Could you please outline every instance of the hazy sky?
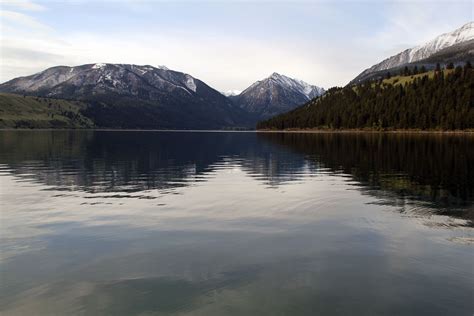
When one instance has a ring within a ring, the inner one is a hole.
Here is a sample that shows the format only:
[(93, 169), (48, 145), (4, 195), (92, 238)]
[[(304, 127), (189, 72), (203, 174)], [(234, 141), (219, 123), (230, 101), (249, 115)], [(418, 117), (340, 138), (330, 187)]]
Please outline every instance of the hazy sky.
[(232, 89), (241, 90), (254, 82), (277, 72), (327, 88), (336, 85), (344, 85), (364, 69), (402, 50), (422, 43), (440, 34), (457, 28), (473, 19), (474, 13), (473, 1), (285, 1), (186, 1), (118, 0), (112, 1), (64, 0), (22, 1), (0, 0), (0, 45), (0, 82), (22, 75), (28, 75), (56, 65), (75, 65), (100, 62), (164, 65), (171, 69), (189, 73), (221, 91)]

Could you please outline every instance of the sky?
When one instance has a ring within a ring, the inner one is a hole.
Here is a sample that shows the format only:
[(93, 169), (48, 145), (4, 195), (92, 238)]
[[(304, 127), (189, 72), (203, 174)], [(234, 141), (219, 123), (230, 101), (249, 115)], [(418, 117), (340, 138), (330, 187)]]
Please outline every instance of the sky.
[(254, 82), (276, 72), (326, 88), (345, 85), (364, 69), (403, 50), (426, 42), (440, 34), (451, 31), (474, 19), (474, 1), (425, 1), (382, 1), (378, 0), (356, 1), (282, 1), (278, 0), (224, 1), (96, 0), (0, 0), (0, 82), (35, 73), (50, 67), (60, 65), (72, 66), (89, 63), (122, 63), (157, 66), (164, 65), (171, 69), (188, 73), (220, 91), (242, 90)]

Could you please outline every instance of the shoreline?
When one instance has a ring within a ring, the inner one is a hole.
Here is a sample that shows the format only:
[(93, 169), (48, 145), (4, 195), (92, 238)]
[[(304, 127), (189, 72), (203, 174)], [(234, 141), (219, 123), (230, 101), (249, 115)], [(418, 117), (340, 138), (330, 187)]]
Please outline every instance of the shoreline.
[(349, 134), (362, 133), (385, 134), (429, 134), (452, 135), (456, 134), (467, 135), (474, 135), (474, 130), (471, 129), (467, 130), (424, 130), (409, 129), (403, 130), (383, 130), (361, 129), (343, 129), (337, 130), (315, 129), (298, 129), (276, 130), (268, 130), (262, 129), (260, 130), (256, 130), (256, 132), (261, 133), (303, 133), (326, 134), (334, 133)]
[(452, 135), (456, 134), (467, 135), (474, 135), (474, 129), (462, 130), (418, 130), (414, 129), (400, 130), (383, 130), (361, 129), (342, 129), (338, 130), (322, 129), (288, 129), (282, 130), (264, 129), (242, 130), (235, 130), (213, 129), (206, 130), (196, 129), (135, 129), (93, 128), (0, 128), (0, 132), (5, 131), (98, 131), (121, 132), (119, 131), (136, 132), (215, 132), (256, 133), (298, 133), (329, 134), (333, 133), (346, 134), (364, 133), (383, 134), (429, 134)]

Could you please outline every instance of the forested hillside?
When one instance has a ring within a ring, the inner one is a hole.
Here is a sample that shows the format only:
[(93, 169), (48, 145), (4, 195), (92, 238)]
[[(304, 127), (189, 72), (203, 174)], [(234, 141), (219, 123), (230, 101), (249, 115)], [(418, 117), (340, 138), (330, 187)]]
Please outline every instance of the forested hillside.
[(15, 95), (15, 94), (0, 93), (0, 128), (92, 128), (94, 124), (91, 119), (84, 116), (81, 112), (88, 106), (82, 102), (39, 97)]
[(307, 129), (311, 128), (330, 129), (404, 129), (457, 130), (474, 128), (474, 107), (473, 96), (474, 80), (472, 67), (470, 63), (466, 63), (463, 67), (448, 66), (447, 69), (438, 69), (434, 71), (414, 74), (409, 72), (393, 78), (389, 73), (385, 80), (371, 81), (356, 85), (329, 89), (325, 95), (315, 99), (292, 111), (258, 123), (256, 129)]

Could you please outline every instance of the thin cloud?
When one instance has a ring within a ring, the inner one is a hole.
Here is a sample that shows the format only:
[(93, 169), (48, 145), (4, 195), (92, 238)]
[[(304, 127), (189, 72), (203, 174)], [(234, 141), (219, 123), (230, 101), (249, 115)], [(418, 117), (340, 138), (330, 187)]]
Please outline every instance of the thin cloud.
[(51, 31), (52, 29), (48, 26), (40, 22), (34, 18), (26, 14), (21, 13), (13, 11), (5, 10), (0, 10), (0, 16), (2, 19), (2, 25), (5, 20), (11, 25), (15, 25), (21, 27), (26, 27), (33, 31)]
[(46, 7), (28, 0), (0, 0), (0, 7), (9, 7), (12, 9), (22, 10), (29, 11), (42, 11), (46, 10)]
[[(434, 2), (428, 7), (425, 1), (419, 1), (409, 2), (401, 1), (389, 7), (385, 15), (386, 23), (376, 32), (372, 36), (360, 39), (365, 45), (380, 48), (380, 52), (390, 52), (397, 53), (405, 49), (420, 45), (443, 33), (451, 31), (469, 21), (464, 21), (454, 18), (448, 18), (451, 16), (456, 18), (456, 11), (450, 12), (457, 7), (452, 7), (441, 2)], [(437, 18), (439, 12), (443, 12), (445, 18), (441, 19)]]
[[(272, 12), (265, 6), (212, 6), (200, 10), (199, 6), (156, 5), (156, 1), (141, 1), (133, 4), (139, 12), (121, 4), (128, 1), (102, 2), (90, 14), (95, 5), (85, 6), (50, 5), (45, 12), (19, 12), (13, 8), (2, 11), (0, 20), (1, 32), (0, 82), (22, 75), (28, 75), (56, 65), (74, 65), (99, 62), (165, 65), (171, 69), (186, 72), (204, 81), (220, 91), (242, 90), (254, 82), (268, 76), (274, 71), (326, 88), (347, 83), (364, 69), (406, 48), (418, 45), (441, 33), (455, 29), (468, 21), (462, 21), (462, 13), (467, 6), (458, 6), (445, 3), (419, 2), (399, 2), (380, 6), (374, 9), (370, 6), (352, 6), (349, 10), (358, 10), (356, 18), (352, 19), (346, 8), (322, 1), (324, 5), (307, 8), (303, 6), (274, 6)], [(160, 18), (140, 11), (144, 7), (148, 13), (166, 11)], [(364, 20), (364, 14), (370, 15), (374, 19)], [(48, 21), (57, 31), (41, 21)], [(82, 23), (86, 16), (88, 23)], [(74, 0), (81, 3), (87, 0)]]

